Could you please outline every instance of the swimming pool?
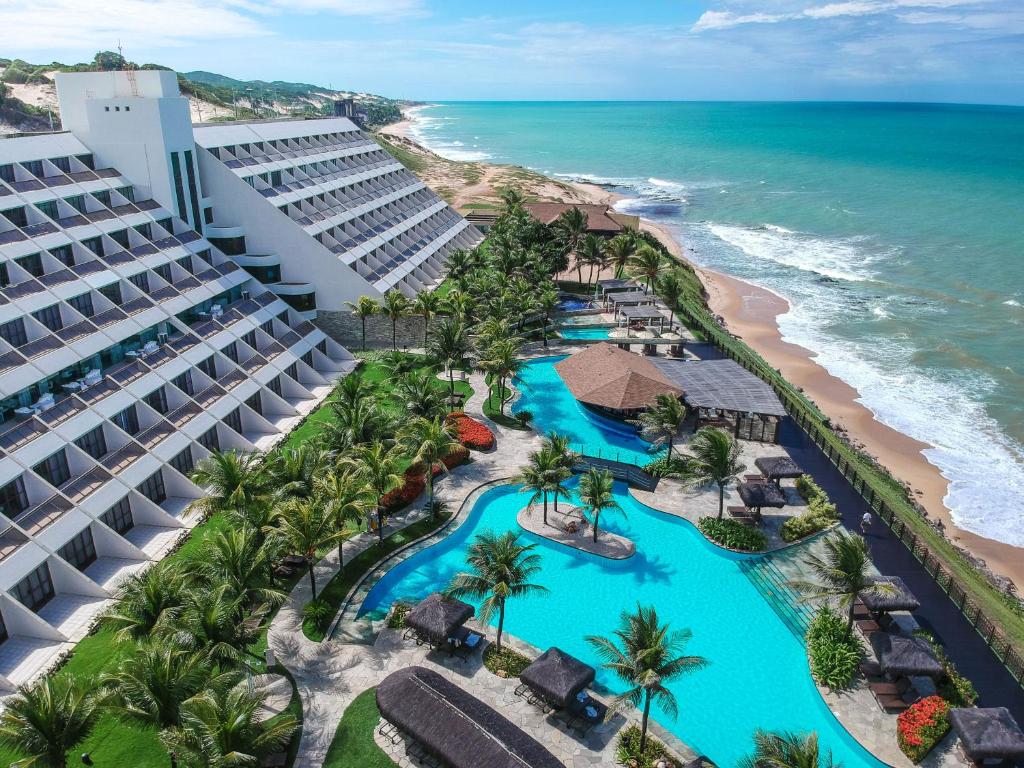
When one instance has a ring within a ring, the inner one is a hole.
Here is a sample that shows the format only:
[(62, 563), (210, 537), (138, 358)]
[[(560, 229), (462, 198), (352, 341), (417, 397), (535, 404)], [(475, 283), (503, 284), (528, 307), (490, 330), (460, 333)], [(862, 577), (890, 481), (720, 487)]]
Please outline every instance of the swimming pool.
[(568, 312), (592, 309), (594, 305), (590, 300), (565, 298), (558, 301), (556, 307), (558, 311)]
[(579, 327), (575, 328), (561, 328), (558, 332), (560, 336), (566, 339), (599, 339), (604, 340), (609, 338), (609, 332), (613, 329), (606, 327), (597, 327), (593, 328), (585, 327)]
[[(602, 514), (602, 527), (636, 541), (638, 554), (626, 561), (612, 561), (564, 547), (523, 531), (516, 522), (517, 511), (525, 505), (529, 495), (512, 486), (499, 486), (482, 493), (461, 527), (445, 539), (395, 566), (370, 590), (359, 613), (380, 616), (395, 599), (419, 599), (447, 585), (455, 573), (464, 569), (466, 542), (483, 530), (514, 531), (537, 546), (543, 565), (535, 580), (550, 590), (547, 594), (513, 600), (508, 607), (505, 629), (542, 650), (555, 645), (599, 668), (599, 661), (586, 640), (586, 635), (608, 635), (616, 628), (621, 611), (635, 609), (637, 602), (657, 606), (660, 620), (677, 629), (689, 628), (694, 635), (685, 652), (706, 657), (710, 665), (669, 685), (679, 703), (679, 718), (673, 721), (660, 711), (653, 712), (657, 720), (689, 745), (723, 766), (731, 766), (750, 751), (754, 729), (816, 731), (821, 741), (846, 768), (881, 768), (885, 766), (856, 743), (830, 713), (810, 680), (803, 643), (782, 622), (738, 565), (746, 557), (711, 546), (687, 521), (648, 508), (632, 498), (623, 484), (616, 483), (615, 496), (627, 515)], [(614, 690), (623, 690), (616, 677), (599, 670), (598, 683)]]
[(664, 449), (654, 449), (652, 444), (639, 438), (631, 425), (601, 415), (577, 402), (563, 383), (554, 366), (567, 356), (563, 355), (532, 359), (525, 362), (514, 384), (522, 394), (512, 406), (513, 413), (525, 410), (532, 412), (534, 428), (543, 433), (553, 430), (570, 438), (573, 450), (589, 456), (602, 457), (636, 464), (643, 466), (662, 454)]

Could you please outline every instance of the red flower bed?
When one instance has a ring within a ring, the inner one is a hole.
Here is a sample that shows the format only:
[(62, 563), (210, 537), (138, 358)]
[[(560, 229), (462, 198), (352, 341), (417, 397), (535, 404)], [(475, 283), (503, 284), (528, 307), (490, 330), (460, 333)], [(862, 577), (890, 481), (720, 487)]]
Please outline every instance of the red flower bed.
[(397, 489), (388, 493), (381, 497), (380, 502), (381, 507), (388, 513), (400, 510), (412, 503), (425, 489), (425, 478), (423, 474), (410, 474), (406, 472), (405, 482)]
[(492, 449), (495, 443), (495, 437), (492, 431), (485, 425), (461, 412), (453, 412), (448, 417), (448, 421), (456, 426), (456, 437), (463, 445), (472, 450), (485, 451)]
[(950, 728), (949, 716), (950, 704), (938, 696), (931, 696), (920, 700), (898, 716), (897, 727), (897, 736), (900, 749), (915, 763), (924, 758), (930, 751), (946, 734)]
[[(435, 463), (433, 469), (433, 477), (440, 475), (444, 469), (450, 470), (466, 462), (469, 457), (469, 451), (464, 445), (458, 445), (453, 448), (452, 452), (441, 461)], [(408, 479), (424, 473), (424, 466), (422, 462), (415, 462), (405, 471), (405, 477)]]

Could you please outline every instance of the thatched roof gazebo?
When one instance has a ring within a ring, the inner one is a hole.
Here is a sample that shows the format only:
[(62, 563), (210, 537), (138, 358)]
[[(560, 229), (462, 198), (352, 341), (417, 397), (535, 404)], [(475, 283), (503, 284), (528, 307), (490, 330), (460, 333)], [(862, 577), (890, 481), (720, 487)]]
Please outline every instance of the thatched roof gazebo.
[(960, 740), (966, 756), (977, 765), (986, 759), (994, 759), (1011, 762), (1024, 760), (1024, 733), (1007, 708), (1003, 707), (994, 708), (957, 708), (950, 711), (950, 719), (952, 726)]
[(935, 655), (931, 645), (924, 638), (877, 631), (870, 634), (870, 642), (878, 660), (882, 672), (892, 677), (905, 677), (916, 676), (937, 677), (943, 673), (943, 667)]
[(648, 360), (611, 344), (603, 342), (591, 345), (556, 364), (554, 368), (575, 399), (583, 403), (611, 412), (631, 414), (651, 406), (659, 394), (670, 394), (680, 398), (684, 391), (671, 382)]
[(759, 511), (764, 507), (781, 508), (786, 505), (787, 499), (784, 493), (777, 487), (770, 483), (760, 482), (748, 483), (738, 484), (737, 490), (745, 506), (749, 509), (755, 509)]
[(900, 577), (882, 577), (877, 583), (888, 583), (894, 587), (895, 592), (887, 594), (872, 590), (868, 590), (860, 595), (865, 606), (874, 614), (888, 613), (894, 611), (912, 611), (920, 607), (920, 603)]
[(460, 629), (465, 622), (472, 618), (475, 612), (472, 606), (460, 600), (435, 592), (412, 608), (405, 616), (405, 624), (423, 639), (433, 644), (443, 644)]
[(798, 478), (804, 474), (794, 460), (788, 456), (774, 456), (770, 457), (759, 457), (755, 459), (755, 465), (765, 478), (776, 482), (782, 479), (793, 479)]
[(384, 719), (419, 743), (425, 750), (452, 768), (564, 768), (563, 764), (542, 745), (495, 710), (437, 672), (423, 667), (412, 666), (391, 673), (378, 685), (375, 695), (377, 705)]
[(555, 708), (564, 709), (569, 707), (577, 700), (577, 696), (593, 683), (596, 674), (594, 668), (553, 646), (543, 653), (520, 674), (520, 680), (547, 703)]

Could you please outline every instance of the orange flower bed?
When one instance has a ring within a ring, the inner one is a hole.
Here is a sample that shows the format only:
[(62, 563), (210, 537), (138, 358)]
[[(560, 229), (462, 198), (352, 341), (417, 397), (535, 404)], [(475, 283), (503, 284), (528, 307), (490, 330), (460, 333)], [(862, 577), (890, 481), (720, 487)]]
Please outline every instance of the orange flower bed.
[(456, 426), (456, 437), (463, 445), (472, 450), (485, 451), (492, 449), (495, 444), (495, 434), (485, 425), (462, 412), (454, 412), (448, 415), (448, 421)]
[(425, 478), (423, 474), (411, 474), (407, 471), (405, 481), (402, 486), (382, 496), (380, 500), (381, 507), (388, 513), (400, 510), (412, 503), (425, 489)]
[(950, 704), (938, 696), (930, 696), (918, 701), (898, 716), (897, 725), (897, 737), (900, 748), (915, 763), (923, 759), (938, 742), (942, 740), (950, 728), (949, 716)]

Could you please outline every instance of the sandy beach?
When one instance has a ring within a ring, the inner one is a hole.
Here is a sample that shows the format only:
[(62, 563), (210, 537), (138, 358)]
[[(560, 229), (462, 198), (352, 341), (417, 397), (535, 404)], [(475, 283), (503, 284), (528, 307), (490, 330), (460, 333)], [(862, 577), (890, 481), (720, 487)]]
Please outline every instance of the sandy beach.
[[(1019, 590), (1024, 591), (1024, 549), (988, 539), (956, 527), (944, 502), (949, 483), (921, 452), (930, 447), (880, 422), (859, 400), (859, 392), (815, 362), (815, 352), (783, 340), (776, 318), (790, 310), (786, 299), (766, 289), (727, 275), (695, 266), (706, 289), (711, 310), (723, 318), (729, 330), (743, 340), (811, 398), (852, 441), (873, 456), (895, 476), (906, 484), (932, 520), (941, 520), (950, 539), (976, 557), (983, 559), (995, 574), (1009, 578)], [(446, 160), (417, 144), (409, 119), (381, 129), (391, 142), (428, 160), (426, 166), (416, 172), (458, 208), (470, 203), (498, 205), (498, 190), (512, 184), (531, 197), (575, 202), (614, 204), (620, 197), (596, 185), (560, 182), (520, 167)], [(682, 246), (667, 228), (643, 219), (641, 228), (656, 235), (676, 257), (689, 261)], [(459, 178), (468, 179), (459, 185)]]

